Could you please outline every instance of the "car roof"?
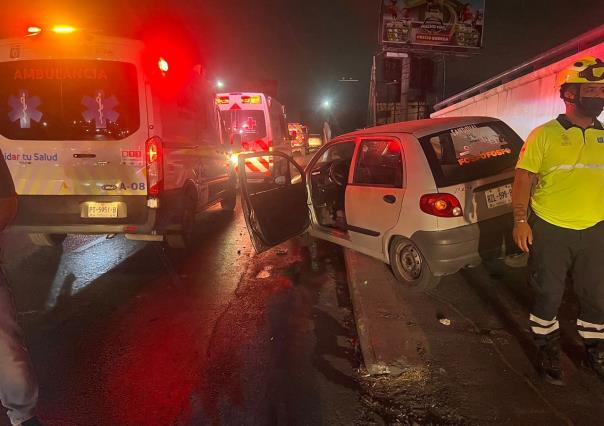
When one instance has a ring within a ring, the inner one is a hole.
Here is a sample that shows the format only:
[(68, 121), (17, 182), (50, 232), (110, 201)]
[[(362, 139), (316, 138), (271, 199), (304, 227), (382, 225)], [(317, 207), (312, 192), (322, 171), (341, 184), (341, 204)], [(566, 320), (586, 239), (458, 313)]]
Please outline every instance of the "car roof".
[(454, 117), (434, 118), (401, 122), (372, 127), (361, 129), (339, 136), (335, 139), (364, 136), (368, 135), (381, 134), (403, 133), (412, 134), (418, 138), (443, 131), (453, 128), (476, 124), (497, 121), (501, 121), (493, 117), (471, 116), (465, 116), (463, 117)]

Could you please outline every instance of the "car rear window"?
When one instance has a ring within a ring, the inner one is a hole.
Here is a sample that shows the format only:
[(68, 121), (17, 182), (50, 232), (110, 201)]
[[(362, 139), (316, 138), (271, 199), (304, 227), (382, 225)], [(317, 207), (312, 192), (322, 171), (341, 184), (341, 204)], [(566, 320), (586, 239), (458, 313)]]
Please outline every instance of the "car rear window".
[(437, 133), (420, 138), (420, 142), (428, 160), (438, 187), (445, 187), (495, 175), (515, 166), (523, 142), (519, 136), (503, 122), (489, 122), (453, 128), (443, 132)]
[(229, 110), (227, 111), (221, 111), (220, 115), (224, 123), (224, 126), (229, 135), (240, 134), (242, 143), (249, 143), (254, 142), (267, 136), (265, 116), (263, 110)]
[(15, 140), (106, 140), (123, 139), (136, 131), (140, 126), (140, 115), (136, 68), (133, 64), (111, 61), (81, 60), (32, 60), (0, 63), (0, 134), (7, 138)]

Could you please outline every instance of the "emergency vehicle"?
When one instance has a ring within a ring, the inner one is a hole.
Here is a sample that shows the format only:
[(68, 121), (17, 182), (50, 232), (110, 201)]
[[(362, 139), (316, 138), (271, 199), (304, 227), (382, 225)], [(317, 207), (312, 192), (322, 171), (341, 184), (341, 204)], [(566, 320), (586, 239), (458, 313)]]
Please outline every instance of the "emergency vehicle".
[[(285, 107), (275, 99), (262, 93), (243, 93), (236, 92), (232, 93), (220, 93), (216, 95), (216, 100), (220, 113), (223, 143), (230, 148), (232, 164), (236, 167), (238, 154), (244, 153), (270, 151), (276, 150), (291, 155), (292, 149), (286, 119)], [(256, 178), (261, 178), (272, 169), (269, 157), (257, 157), (245, 162), (246, 167), (250, 173), (255, 173)]]
[(290, 135), (291, 141), (292, 151), (300, 151), (301, 155), (306, 155), (309, 149), (309, 134), (308, 127), (300, 123), (288, 123), (288, 130)]
[(216, 203), (222, 203), (223, 208), (235, 209), (235, 179), (219, 135), (218, 114), (211, 91), (203, 91), (203, 83), (192, 67), (185, 69), (140, 41), (98, 35), (62, 25), (49, 29), (32, 27), (27, 37), (0, 40), (0, 145), (14, 180), (19, 204), (15, 226), (30, 235), (33, 242), (40, 245), (58, 244), (69, 234), (125, 234), (129, 239), (165, 241), (172, 247), (184, 247), (190, 242), (196, 213)]

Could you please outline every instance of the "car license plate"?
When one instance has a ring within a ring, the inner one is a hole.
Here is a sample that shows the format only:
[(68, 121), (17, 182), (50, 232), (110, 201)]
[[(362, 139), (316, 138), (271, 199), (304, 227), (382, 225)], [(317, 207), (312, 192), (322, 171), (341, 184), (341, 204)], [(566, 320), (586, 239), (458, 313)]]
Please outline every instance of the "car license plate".
[(487, 203), (488, 208), (493, 208), (498, 207), (504, 205), (511, 204), (512, 200), (512, 184), (506, 184), (506, 185), (491, 189), (485, 191), (485, 195)]
[(89, 202), (87, 206), (88, 208), (87, 214), (89, 218), (118, 218), (118, 207), (119, 203), (116, 202), (112, 203), (105, 203)]

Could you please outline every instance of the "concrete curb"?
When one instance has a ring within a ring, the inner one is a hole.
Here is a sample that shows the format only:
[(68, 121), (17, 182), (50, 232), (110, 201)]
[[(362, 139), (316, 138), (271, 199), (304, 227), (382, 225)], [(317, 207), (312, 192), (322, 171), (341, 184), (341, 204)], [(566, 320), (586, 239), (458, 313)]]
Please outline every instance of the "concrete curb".
[(344, 249), (349, 288), (361, 350), (366, 368), (370, 375), (378, 375), (387, 374), (398, 375), (411, 368), (422, 368), (425, 364), (418, 353), (418, 348), (423, 346), (425, 338), (422, 332), (412, 325), (416, 322), (405, 309), (396, 294), (396, 288), (400, 285), (393, 276), (387, 265), (377, 260), (348, 249)]

